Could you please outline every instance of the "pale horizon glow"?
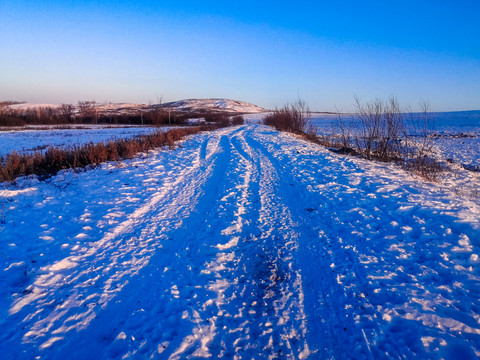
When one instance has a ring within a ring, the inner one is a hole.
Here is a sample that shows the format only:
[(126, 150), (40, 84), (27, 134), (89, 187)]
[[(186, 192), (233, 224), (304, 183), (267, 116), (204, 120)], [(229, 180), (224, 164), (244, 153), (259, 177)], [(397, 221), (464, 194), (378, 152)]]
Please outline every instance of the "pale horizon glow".
[(94, 1), (5, 1), (0, 4), (2, 19), (0, 26), (0, 100), (14, 100), (32, 103), (75, 103), (79, 100), (149, 103), (161, 99), (165, 102), (189, 98), (227, 98), (249, 102), (267, 108), (274, 108), (301, 98), (315, 111), (353, 111), (354, 96), (367, 101), (376, 98), (397, 97), (401, 105), (415, 109), (420, 101), (427, 101), (433, 111), (480, 110), (480, 48), (476, 39), (480, 39), (480, 25), (476, 18), (480, 10), (480, 4), (469, 1), (437, 1), (434, 8), (427, 0), (385, 4), (373, 1), (358, 2), (345, 0), (341, 4), (300, 2), (295, 3), (243, 1), (240, 5), (215, 1), (195, 2), (190, 1), (162, 2), (105, 1), (100, 4)]

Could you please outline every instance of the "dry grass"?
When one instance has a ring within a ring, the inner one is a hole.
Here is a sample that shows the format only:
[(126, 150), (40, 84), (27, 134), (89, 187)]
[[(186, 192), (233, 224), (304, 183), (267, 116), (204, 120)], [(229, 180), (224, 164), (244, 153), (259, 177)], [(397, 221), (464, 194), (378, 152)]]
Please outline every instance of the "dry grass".
[(20, 176), (35, 175), (44, 178), (54, 175), (59, 171), (65, 169), (69, 169), (84, 168), (88, 166), (96, 166), (104, 162), (132, 158), (141, 152), (145, 152), (152, 149), (165, 146), (173, 147), (176, 142), (188, 136), (202, 131), (213, 130), (220, 126), (198, 126), (196, 127), (185, 127), (173, 129), (166, 132), (158, 131), (148, 135), (144, 135), (131, 139), (123, 139), (106, 143), (92, 143), (68, 149), (62, 149), (51, 147), (44, 153), (24, 154), (20, 154), (15, 151), (7, 155), (4, 158), (0, 157), (0, 181), (12, 181)]

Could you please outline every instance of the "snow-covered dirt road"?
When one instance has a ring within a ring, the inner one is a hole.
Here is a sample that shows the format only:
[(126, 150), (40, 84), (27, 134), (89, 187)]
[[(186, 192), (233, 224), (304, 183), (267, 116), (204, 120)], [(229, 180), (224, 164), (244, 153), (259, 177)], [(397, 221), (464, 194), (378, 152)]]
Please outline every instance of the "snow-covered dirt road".
[(480, 356), (480, 210), (477, 203), (454, 195), (439, 185), (425, 183), (392, 166), (339, 156), (313, 144), (259, 125), (248, 125), (195, 135), (173, 151), (154, 151), (136, 160), (106, 164), (97, 169), (76, 174), (65, 172), (45, 182), (25, 180), (19, 186), (0, 189), (2, 212), (0, 222), (0, 281), (0, 358), (5, 359), (45, 359), (145, 358), (174, 359), (205, 358), (248, 359), (340, 359), (419, 358), (472, 359)]

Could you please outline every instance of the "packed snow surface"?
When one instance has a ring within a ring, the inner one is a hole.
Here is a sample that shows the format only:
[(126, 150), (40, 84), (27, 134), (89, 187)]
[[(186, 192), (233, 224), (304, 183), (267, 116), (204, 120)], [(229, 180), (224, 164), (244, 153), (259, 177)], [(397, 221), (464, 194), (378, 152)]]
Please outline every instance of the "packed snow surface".
[(130, 161), (110, 163), (86, 172), (64, 172), (44, 182), (28, 178), (0, 188), (0, 293), (0, 352), (2, 359), (44, 359), (143, 358), (176, 359), (204, 358), (284, 359), (409, 359), (413, 358), (477, 359), (480, 355), (480, 209), (477, 202), (462, 197), (442, 185), (424, 182), (389, 164), (378, 164), (335, 154), (319, 146), (260, 125), (247, 125), (194, 135), (175, 150), (156, 150)]

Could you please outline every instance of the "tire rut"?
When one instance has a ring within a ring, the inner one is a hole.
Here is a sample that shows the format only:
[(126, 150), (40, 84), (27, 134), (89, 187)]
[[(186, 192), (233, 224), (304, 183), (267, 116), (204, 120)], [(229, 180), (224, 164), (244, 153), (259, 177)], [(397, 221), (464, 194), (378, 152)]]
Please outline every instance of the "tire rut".
[[(294, 224), (293, 228), (297, 234), (299, 241), (296, 262), (303, 276), (304, 286), (308, 287), (309, 291), (305, 298), (305, 309), (308, 325), (308, 332), (316, 335), (307, 337), (312, 353), (322, 354), (322, 358), (349, 358), (353, 352), (360, 358), (362, 356), (367, 359), (374, 358), (370, 346), (369, 341), (363, 330), (359, 328), (350, 312), (352, 295), (339, 282), (337, 265), (348, 266), (346, 270), (355, 272), (357, 281), (364, 279), (359, 272), (357, 259), (353, 257), (351, 251), (344, 249), (338, 239), (329, 235), (328, 227), (323, 226), (322, 214), (315, 210), (315, 204), (305, 203), (306, 199), (302, 197), (302, 193), (309, 192), (292, 175), (287, 163), (280, 163), (261, 142), (254, 138), (255, 135), (247, 139), (251, 147), (258, 149), (278, 173), (277, 193), (281, 196), (285, 207), (291, 209), (301, 209), (291, 213)], [(292, 192), (299, 195), (292, 203), (293, 197), (284, 195)], [(363, 307), (369, 307), (366, 303)]]
[[(76, 330), (86, 329), (90, 324), (128, 284), (130, 278), (136, 276), (139, 270), (146, 266), (150, 259), (168, 238), (164, 233), (164, 229), (179, 227), (180, 219), (188, 214), (202, 185), (210, 175), (212, 167), (208, 159), (202, 159), (202, 151), (207, 151), (209, 141), (216, 150), (215, 139), (208, 137), (202, 143), (198, 155), (191, 164), (180, 171), (172, 182), (151, 195), (147, 202), (133, 212), (128, 218), (106, 233), (102, 239), (90, 244), (88, 249), (81, 249), (70, 256), (54, 264), (35, 279), (32, 290), (14, 304), (12, 309), (19, 312), (20, 317), (22, 312), (33, 307), (47, 307), (50, 311), (39, 311), (23, 320), (25, 330), (23, 341), (41, 349), (52, 342), (61, 340), (62, 336), (51, 334), (66, 334)], [(65, 299), (54, 303), (49, 299)]]

